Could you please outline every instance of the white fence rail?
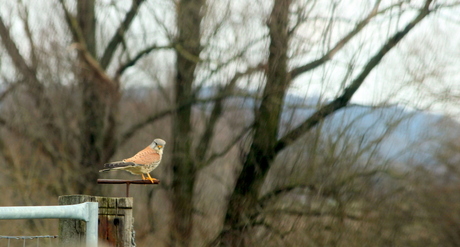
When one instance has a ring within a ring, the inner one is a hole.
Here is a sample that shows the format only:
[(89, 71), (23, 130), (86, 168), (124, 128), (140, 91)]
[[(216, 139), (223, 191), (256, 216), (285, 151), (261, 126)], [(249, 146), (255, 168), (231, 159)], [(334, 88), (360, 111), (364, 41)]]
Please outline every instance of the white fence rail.
[(81, 204), (57, 206), (31, 206), (9, 207), (0, 207), (0, 220), (15, 219), (78, 219), (86, 221), (86, 247), (97, 247), (98, 237), (98, 202), (86, 202)]

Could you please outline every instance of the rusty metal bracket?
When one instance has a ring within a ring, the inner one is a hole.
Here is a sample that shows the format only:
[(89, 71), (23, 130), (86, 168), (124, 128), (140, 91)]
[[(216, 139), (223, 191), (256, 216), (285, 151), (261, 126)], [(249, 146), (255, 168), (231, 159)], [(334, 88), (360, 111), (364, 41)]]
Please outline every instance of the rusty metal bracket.
[(160, 181), (156, 179), (152, 179), (154, 180), (153, 183), (149, 180), (130, 180), (112, 179), (98, 179), (97, 182), (99, 184), (126, 184), (126, 197), (129, 197), (129, 192), (130, 184), (151, 184), (149, 185), (155, 184), (159, 184), (160, 182)]

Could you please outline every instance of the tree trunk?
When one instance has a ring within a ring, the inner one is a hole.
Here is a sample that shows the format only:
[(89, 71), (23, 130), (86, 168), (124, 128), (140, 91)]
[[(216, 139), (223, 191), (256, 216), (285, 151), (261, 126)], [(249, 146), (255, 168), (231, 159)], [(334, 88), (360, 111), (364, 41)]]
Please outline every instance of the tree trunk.
[(288, 16), (291, 0), (276, 0), (269, 20), (270, 40), (268, 64), (268, 70), (266, 71), (267, 81), (263, 92), (261, 104), (255, 115), (255, 120), (253, 140), (252, 144), (244, 162), (242, 171), (237, 181), (235, 189), (230, 199), (229, 206), (225, 220), (224, 227), (228, 234), (223, 238), (223, 244), (231, 246), (240, 246), (245, 245), (242, 235), (238, 230), (251, 224), (253, 220), (252, 215), (256, 207), (259, 190), (270, 167), (276, 155), (274, 148), (276, 144), (278, 133), (284, 97), (290, 82), (290, 78), (287, 67), (287, 52), (289, 43), (288, 30)]
[(100, 71), (95, 71), (94, 67), (89, 66), (87, 56), (91, 56), (94, 61), (97, 56), (97, 47), (95, 35), (96, 28), (95, 11), (95, 0), (77, 1), (77, 21), (81, 30), (82, 39), (85, 43), (83, 48), (79, 52), (79, 57), (80, 75), (79, 82), (82, 100), (81, 137), (80, 141), (81, 147), (81, 154), (80, 163), (82, 170), (81, 179), (77, 180), (77, 193), (96, 193), (98, 188), (95, 184), (98, 177), (98, 170), (102, 164), (106, 162), (110, 155), (108, 153), (115, 142), (116, 122), (116, 115), (120, 93), (116, 84), (103, 78), (99, 75)]
[(177, 14), (178, 36), (176, 43), (176, 56), (177, 54), (176, 68), (177, 72), (175, 84), (175, 102), (176, 106), (181, 106), (188, 105), (175, 113), (173, 121), (173, 154), (172, 158), (173, 172), (172, 190), (173, 222), (171, 232), (171, 244), (174, 246), (188, 246), (190, 242), (192, 227), (193, 202), (192, 202), (196, 172), (196, 168), (191, 151), (191, 135), (192, 127), (191, 119), (192, 107), (190, 103), (194, 98), (193, 87), (195, 69), (199, 60), (201, 49), (200, 41), (201, 39), (200, 28), (202, 17), (202, 9), (205, 4), (205, 0), (182, 0), (177, 5)]

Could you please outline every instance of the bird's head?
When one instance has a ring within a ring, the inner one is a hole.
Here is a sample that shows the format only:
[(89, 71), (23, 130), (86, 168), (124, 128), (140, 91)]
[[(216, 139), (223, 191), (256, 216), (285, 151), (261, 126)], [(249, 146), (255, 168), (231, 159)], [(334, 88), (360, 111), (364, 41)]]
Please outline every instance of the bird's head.
[(160, 150), (163, 149), (166, 143), (163, 139), (155, 139), (150, 146), (154, 149)]

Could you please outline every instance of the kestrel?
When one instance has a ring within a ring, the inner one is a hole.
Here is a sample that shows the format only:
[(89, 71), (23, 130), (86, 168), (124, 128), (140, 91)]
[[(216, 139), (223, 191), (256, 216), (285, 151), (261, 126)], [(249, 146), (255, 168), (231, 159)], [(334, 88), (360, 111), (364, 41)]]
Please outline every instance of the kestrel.
[[(166, 143), (163, 139), (155, 139), (151, 144), (130, 158), (119, 161), (104, 164), (104, 169), (99, 172), (104, 172), (114, 170), (124, 170), (132, 174), (137, 175), (141, 175), (143, 180), (149, 180), (153, 183), (154, 181), (150, 174), (151, 171), (158, 167), (161, 161), (164, 147)], [(147, 177), (144, 176), (146, 173)]]

